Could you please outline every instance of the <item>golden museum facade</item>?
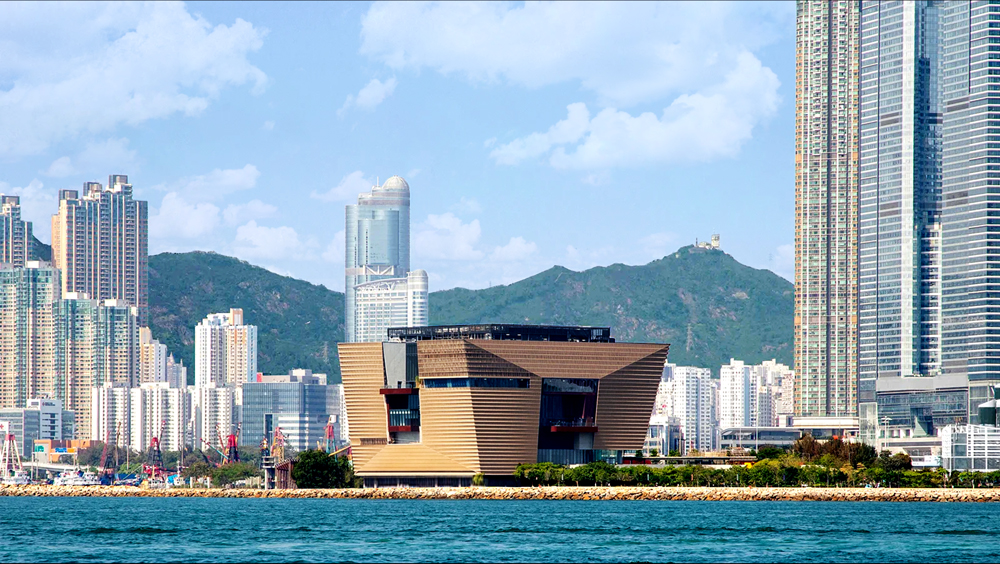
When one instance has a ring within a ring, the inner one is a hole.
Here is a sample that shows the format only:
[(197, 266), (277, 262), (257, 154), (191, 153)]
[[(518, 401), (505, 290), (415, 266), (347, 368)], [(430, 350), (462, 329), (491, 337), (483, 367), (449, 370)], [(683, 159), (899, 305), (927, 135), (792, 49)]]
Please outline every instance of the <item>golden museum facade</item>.
[(508, 483), (517, 464), (549, 461), (564, 464), (581, 464), (597, 460), (620, 462), (623, 452), (642, 449), (668, 349), (667, 344), (615, 343), (609, 328), (508, 325), (466, 325), (389, 329), (390, 342), (340, 343), (339, 352), (354, 468), (367, 487), (469, 485), (476, 474), (484, 474), (488, 483)]

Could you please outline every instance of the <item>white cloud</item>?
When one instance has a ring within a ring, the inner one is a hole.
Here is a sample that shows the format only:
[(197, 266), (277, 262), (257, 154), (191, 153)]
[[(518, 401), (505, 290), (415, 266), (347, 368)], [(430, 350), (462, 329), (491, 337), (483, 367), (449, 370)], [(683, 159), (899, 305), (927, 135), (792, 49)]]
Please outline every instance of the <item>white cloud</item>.
[(450, 209), (460, 214), (471, 215), (480, 214), (483, 210), (482, 205), (475, 199), (462, 196), (457, 204), (452, 205)]
[(93, 175), (100, 175), (109, 171), (116, 172), (133, 171), (137, 165), (136, 156), (136, 151), (128, 148), (130, 141), (126, 138), (110, 138), (102, 142), (89, 142), (81, 152), (74, 158), (67, 156), (56, 159), (43, 174), (54, 177), (61, 178), (76, 174)]
[(64, 156), (53, 161), (46, 171), (41, 173), (47, 176), (61, 178), (75, 174), (77, 171), (68, 156)]
[(590, 127), (590, 115), (584, 103), (574, 103), (567, 106), (568, 114), (566, 119), (558, 122), (545, 133), (534, 133), (501, 146), (493, 150), (490, 155), (499, 164), (511, 165), (516, 164), (525, 159), (539, 156), (549, 151), (553, 146), (578, 142)]
[(485, 140), (483, 144), (484, 149), (485, 148), (490, 148), (495, 145), (497, 139), (496, 137), (492, 137), (490, 138)]
[(57, 190), (53, 189), (45, 189), (43, 182), (34, 179), (24, 187), (11, 187), (6, 183), (0, 181), (0, 194), (19, 196), (22, 218), (33, 223), (33, 234), (43, 241), (51, 241), (51, 216), (58, 211)]
[(490, 154), (498, 164), (513, 164), (551, 152), (549, 160), (553, 167), (564, 169), (585, 169), (643, 165), (662, 162), (707, 161), (721, 157), (733, 157), (750, 138), (754, 127), (777, 112), (779, 82), (775, 74), (748, 51), (738, 56), (739, 65), (729, 73), (721, 84), (694, 94), (678, 96), (659, 117), (649, 112), (634, 116), (614, 108), (606, 108), (591, 119), (583, 103), (568, 105), (568, 117), (554, 125), (545, 133), (534, 133), (494, 149)]
[(653, 260), (661, 258), (676, 249), (676, 235), (672, 233), (661, 232), (646, 236), (640, 239), (638, 243), (638, 248), (643, 255), (641, 260)]
[(604, 245), (598, 248), (586, 249), (579, 249), (572, 245), (567, 245), (563, 266), (573, 270), (582, 271), (597, 266), (610, 264), (619, 253), (617, 249), (611, 245)]
[(267, 131), (271, 131), (273, 130), (275, 126), (275, 122), (269, 120), (264, 122), (262, 126), (262, 130)]
[(231, 193), (249, 189), (254, 187), (260, 175), (259, 171), (253, 164), (248, 164), (240, 169), (216, 169), (207, 174), (183, 178), (171, 184), (158, 186), (159, 189), (184, 194), (187, 199), (200, 201), (216, 201)]
[(238, 18), (231, 26), (211, 24), (203, 18), (190, 14), (184, 4), (154, 2), (138, 4), (30, 4), (0, 3), (0, 19), (5, 25), (4, 37), (0, 42), (0, 84), (12, 86), (0, 89), (0, 155), (12, 156), (41, 153), (53, 142), (86, 133), (93, 134), (176, 114), (198, 115), (225, 87), (253, 83), (253, 93), (260, 93), (268, 82), (265, 74), (246, 59), (249, 53), (260, 49), (266, 31)]
[(341, 115), (352, 107), (356, 107), (370, 112), (394, 92), (397, 82), (395, 78), (391, 78), (382, 83), (377, 79), (373, 79), (359, 91), (357, 95), (348, 95), (342, 107), (338, 111), (338, 115)]
[(439, 215), (428, 215), (427, 220), (416, 226), (412, 247), (416, 256), (423, 259), (436, 260), (457, 260), (462, 261), (479, 260), (484, 257), (484, 253), (476, 248), (482, 233), (478, 219), (465, 224), (450, 212)]
[(288, 226), (272, 227), (261, 226), (252, 220), (237, 228), (234, 249), (238, 256), (249, 259), (303, 259), (309, 256), (307, 245), (302, 242), (294, 228)]
[(336, 202), (350, 200), (356, 198), (360, 193), (367, 192), (371, 189), (374, 183), (370, 178), (365, 178), (363, 172), (359, 170), (351, 173), (343, 177), (338, 185), (323, 193), (318, 193), (314, 190), (310, 195), (311, 198), (329, 202)]
[(343, 264), (344, 262), (346, 249), (345, 246), (345, 230), (340, 230), (335, 235), (323, 253), (322, 258), (329, 262)]
[(252, 220), (261, 219), (272, 217), (276, 214), (278, 210), (275, 206), (264, 203), (259, 200), (255, 199), (243, 204), (231, 204), (224, 209), (223, 214), (223, 218), (226, 225), (233, 226)]
[(523, 237), (518, 236), (510, 239), (507, 245), (496, 247), (490, 254), (490, 260), (500, 262), (512, 262), (521, 261), (533, 255), (537, 252), (537, 247), (535, 243), (526, 241)]
[(220, 209), (215, 205), (207, 202), (193, 203), (186, 200), (184, 196), (176, 192), (170, 192), (164, 196), (159, 208), (150, 210), (149, 219), (150, 240), (178, 238), (191, 239), (205, 236), (212, 233), (219, 224)]
[(790, 281), (794, 281), (794, 244), (784, 244), (777, 247), (773, 253), (769, 257), (769, 263), (768, 268), (780, 276)]
[[(493, 138), (483, 143), (497, 163), (508, 165), (545, 156), (554, 167), (566, 169), (593, 169), (674, 162), (699, 162), (736, 155), (755, 127), (777, 111), (779, 82), (773, 71), (762, 65), (753, 52), (787, 35), (794, 20), (794, 6), (789, 3), (766, 4), (733, 2), (711, 3), (441, 3), (375, 3), (363, 18), (361, 52), (395, 69), (433, 69), (445, 74), (458, 74), (474, 82), (507, 82), (532, 88), (572, 81), (597, 95), (594, 112), (581, 102), (569, 105), (568, 117), (543, 132), (532, 133), (498, 145)], [(663, 102), (666, 108), (661, 115), (623, 111), (628, 106)]]
[(363, 18), (361, 52), (395, 69), (431, 68), (445, 74), (459, 74), (475, 82), (505, 81), (533, 88), (574, 80), (610, 104), (626, 105), (657, 100), (671, 94), (693, 92), (714, 84), (734, 67), (737, 54), (772, 43), (794, 29), (795, 7), (790, 3), (595, 3), (591, 2), (471, 3), (442, 2), (438, 3), (374, 3)]

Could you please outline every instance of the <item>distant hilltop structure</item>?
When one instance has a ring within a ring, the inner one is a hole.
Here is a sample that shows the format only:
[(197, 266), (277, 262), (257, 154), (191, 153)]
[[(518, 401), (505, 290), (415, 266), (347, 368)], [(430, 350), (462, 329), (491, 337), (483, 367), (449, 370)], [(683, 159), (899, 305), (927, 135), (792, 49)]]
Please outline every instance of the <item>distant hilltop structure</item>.
[(712, 234), (710, 242), (701, 241), (700, 243), (696, 237), (695, 247), (699, 248), (708, 249), (712, 249), (719, 250), (721, 247), (721, 240), (719, 234)]

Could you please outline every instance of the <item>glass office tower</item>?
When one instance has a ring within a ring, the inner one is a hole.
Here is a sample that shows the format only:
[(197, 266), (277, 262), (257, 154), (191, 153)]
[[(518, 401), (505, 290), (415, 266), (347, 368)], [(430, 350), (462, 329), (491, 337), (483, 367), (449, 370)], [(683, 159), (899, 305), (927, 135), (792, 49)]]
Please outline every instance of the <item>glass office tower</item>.
[(405, 180), (398, 176), (393, 176), (380, 185), (373, 186), (370, 194), (360, 194), (356, 205), (346, 205), (345, 242), (346, 246), (345, 269), (345, 342), (360, 342), (360, 336), (357, 331), (357, 309), (356, 289), (358, 285), (379, 280), (406, 278), (410, 268), (409, 237), (409, 187)]
[(940, 150), (939, 59), (938, 6), (933, 2), (885, 2), (866, 0), (861, 3), (860, 91), (859, 242), (858, 388), (860, 434), (865, 441), (873, 442), (878, 428), (876, 398), (877, 378), (937, 374), (940, 368), (939, 320), (940, 316)]
[(795, 192), (796, 196), (795, 268), (795, 416), (800, 417), (851, 417), (857, 413), (857, 234), (858, 32), (859, 4), (855, 1), (799, 1), (797, 7)]
[(942, 88), (943, 119), (942, 178), (943, 205), (942, 214), (942, 366), (945, 373), (967, 375), (969, 382), (970, 423), (978, 423), (975, 406), (989, 399), (989, 386), (1000, 384), (1000, 76), (1000, 26), (1000, 1), (944, 2), (941, 7), (943, 57)]

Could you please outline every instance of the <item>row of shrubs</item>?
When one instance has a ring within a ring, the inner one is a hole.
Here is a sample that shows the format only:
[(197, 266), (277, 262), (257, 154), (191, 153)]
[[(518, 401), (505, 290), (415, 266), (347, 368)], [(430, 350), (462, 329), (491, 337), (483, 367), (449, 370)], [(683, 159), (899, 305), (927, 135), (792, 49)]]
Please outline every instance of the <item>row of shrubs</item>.
[(620, 467), (604, 462), (597, 462), (575, 467), (567, 467), (552, 463), (520, 464), (514, 472), (520, 486), (556, 485), (663, 486), (792, 487), (811, 486), (824, 487), (909, 487), (913, 488), (972, 487), (993, 487), (1000, 483), (1000, 472), (983, 473), (975, 472), (948, 472), (942, 469), (921, 471), (885, 468), (881, 466), (854, 468), (848, 466), (837, 468), (808, 463), (795, 464), (789, 460), (765, 459), (750, 465), (737, 465), (724, 469), (691, 465), (662, 467), (633, 465)]

